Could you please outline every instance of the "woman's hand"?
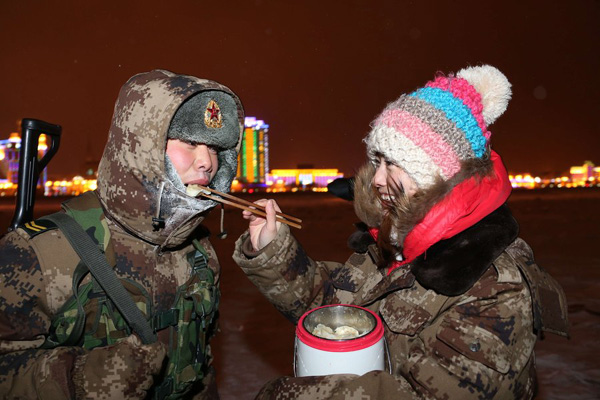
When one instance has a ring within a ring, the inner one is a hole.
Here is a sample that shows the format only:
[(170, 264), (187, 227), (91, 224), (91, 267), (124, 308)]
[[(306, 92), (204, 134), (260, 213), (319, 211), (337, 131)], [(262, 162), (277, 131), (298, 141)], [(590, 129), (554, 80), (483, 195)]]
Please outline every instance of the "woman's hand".
[(281, 212), (281, 210), (275, 201), (271, 199), (262, 199), (255, 202), (255, 204), (265, 207), (266, 213), (267, 214), (266, 218), (257, 215), (245, 210), (242, 212), (243, 218), (249, 220), (249, 230), (251, 243), (255, 251), (260, 250), (269, 244), (277, 235), (277, 233), (283, 223), (276, 221), (276, 211)]

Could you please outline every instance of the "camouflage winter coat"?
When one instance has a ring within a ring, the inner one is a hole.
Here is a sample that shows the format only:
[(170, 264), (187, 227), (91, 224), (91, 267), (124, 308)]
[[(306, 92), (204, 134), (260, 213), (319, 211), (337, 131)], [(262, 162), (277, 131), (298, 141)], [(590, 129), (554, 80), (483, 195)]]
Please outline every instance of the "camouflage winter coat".
[[(364, 306), (379, 314), (383, 321), (391, 359), (391, 373), (378, 371), (361, 376), (343, 375), (298, 378), (284, 377), (273, 381), (265, 386), (258, 397), (281, 399), (375, 399), (422, 398), (431, 399), (532, 398), (535, 389), (534, 345), (541, 328), (563, 334), (566, 329), (566, 306), (564, 294), (556, 282), (534, 263), (531, 249), (517, 236), (518, 228), (507, 207), (502, 207), (472, 227), (450, 239), (436, 244), (428, 252), (430, 256), (420, 257), (409, 265), (394, 270), (388, 275), (376, 267), (377, 247), (365, 238), (345, 264), (315, 261), (309, 258), (285, 225), (281, 228), (276, 239), (259, 252), (253, 252), (247, 232), (237, 241), (234, 258), (249, 278), (270, 301), (291, 321), (296, 322), (304, 312), (319, 305), (342, 303)], [(466, 277), (460, 294), (440, 294), (443, 281), (453, 277), (443, 275), (456, 268), (465, 268), (467, 259), (472, 262), (474, 253), (485, 272), (473, 282)], [(436, 270), (436, 276), (423, 275), (419, 270)]]
[[(196, 248), (203, 248), (208, 260), (208, 266), (214, 281), (209, 289), (217, 297), (220, 267), (205, 230), (200, 225), (204, 215), (217, 203), (188, 196), (165, 176), (165, 149), (169, 124), (174, 113), (187, 97), (204, 90), (220, 90), (233, 96), (238, 106), (238, 117), (235, 123), (242, 133), (243, 113), (241, 103), (229, 89), (215, 82), (157, 70), (134, 76), (123, 86), (116, 104), (108, 141), (98, 172), (98, 189), (66, 202), (62, 208), (74, 217), (83, 209), (87, 218), (96, 218), (93, 224), (83, 227), (105, 253), (109, 263), (147, 317), (168, 312), (172, 308), (181, 288), (185, 288), (191, 275)], [(172, 355), (177, 348), (187, 351), (191, 343), (178, 342), (178, 330), (166, 329), (158, 331), (159, 343), (142, 346), (117, 316), (113, 306), (92, 287), (86, 307), (85, 345), (41, 348), (49, 334), (52, 320), (73, 293), (73, 275), (79, 259), (61, 232), (45, 222), (38, 220), (4, 236), (0, 243), (0, 398), (39, 398), (56, 399), (81, 397), (142, 398), (153, 389), (152, 374), (158, 375), (153, 385), (160, 383), (169, 360), (161, 362), (165, 352)], [(227, 191), (235, 173), (238, 147), (219, 152), (219, 169), (213, 182), (218, 190)], [(210, 367), (210, 348), (206, 343), (205, 354), (195, 354), (203, 365), (204, 382), (197, 382), (192, 395), (205, 398), (216, 396), (214, 373)], [(204, 328), (209, 338), (215, 329), (215, 320)], [(216, 315), (216, 309), (203, 309), (202, 313)], [(87, 275), (82, 286), (91, 280)]]

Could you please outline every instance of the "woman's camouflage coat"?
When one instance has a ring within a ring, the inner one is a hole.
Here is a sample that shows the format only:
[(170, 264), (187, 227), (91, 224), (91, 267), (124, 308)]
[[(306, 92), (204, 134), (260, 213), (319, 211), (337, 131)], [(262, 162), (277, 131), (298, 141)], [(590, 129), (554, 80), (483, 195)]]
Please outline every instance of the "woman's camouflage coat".
[[(360, 377), (348, 375), (297, 378), (285, 377), (272, 381), (262, 389), (259, 398), (289, 399), (294, 398), (319, 399), (375, 399), (424, 398), (447, 399), (532, 398), (535, 386), (534, 347), (536, 336), (542, 328), (559, 333), (566, 330), (565, 298), (562, 291), (551, 278), (534, 263), (532, 251), (517, 235), (518, 227), (505, 205), (464, 232), (431, 248), (431, 257), (420, 257), (408, 266), (395, 269), (388, 275), (375, 266), (378, 253), (375, 245), (366, 243), (344, 263), (312, 261), (285, 226), (281, 228), (276, 239), (259, 252), (253, 252), (247, 232), (237, 242), (234, 258), (254, 284), (293, 323), (306, 311), (320, 305), (341, 303), (362, 305), (380, 314), (383, 320), (391, 358), (391, 375), (385, 372), (371, 372)], [(492, 257), (482, 270), (483, 274), (460, 294), (447, 296), (431, 289), (438, 286), (434, 279), (417, 279), (418, 269), (435, 267), (440, 260), (454, 260), (458, 265), (446, 266), (460, 269), (460, 259), (471, 259), (469, 253), (476, 253), (483, 263)], [(548, 318), (554, 311), (555, 321)]]
[[(110, 234), (111, 240), (106, 253), (118, 276), (133, 281), (147, 292), (155, 311), (168, 310), (173, 304), (177, 288), (185, 283), (192, 269), (186, 255), (195, 252), (190, 239), (199, 239), (209, 255), (209, 268), (213, 270), (217, 287), (220, 269), (216, 255), (200, 224), (204, 216), (217, 203), (190, 197), (175, 187), (165, 176), (165, 148), (170, 120), (183, 101), (198, 92), (209, 90), (223, 91), (234, 97), (238, 106), (238, 121), (241, 136), (243, 125), (243, 109), (237, 97), (227, 88), (215, 82), (158, 70), (132, 77), (122, 88), (115, 109), (107, 145), (98, 171), (98, 189), (68, 202), (64, 207), (74, 210), (81, 208), (88, 210), (90, 202), (102, 206), (103, 212), (97, 205), (99, 222)], [(134, 387), (143, 374), (127, 370), (127, 363), (137, 354), (143, 363), (152, 364), (155, 354), (120, 353), (122, 366), (97, 364), (96, 370), (81, 372), (86, 360), (99, 349), (89, 351), (79, 347), (59, 347), (47, 350), (39, 349), (48, 334), (51, 320), (58, 310), (72, 294), (72, 276), (79, 259), (60, 231), (55, 229), (19, 229), (1, 238), (0, 270), (0, 398), (75, 398), (75, 393), (116, 390), (118, 398), (139, 397), (140, 393), (129, 393), (123, 388)], [(219, 168), (215, 180), (219, 190), (227, 191), (235, 173), (238, 146), (219, 156)], [(167, 329), (159, 332), (159, 341), (168, 344), (169, 335)], [(206, 379), (207, 387), (214, 378), (211, 373)], [(98, 243), (104, 248), (108, 243)]]

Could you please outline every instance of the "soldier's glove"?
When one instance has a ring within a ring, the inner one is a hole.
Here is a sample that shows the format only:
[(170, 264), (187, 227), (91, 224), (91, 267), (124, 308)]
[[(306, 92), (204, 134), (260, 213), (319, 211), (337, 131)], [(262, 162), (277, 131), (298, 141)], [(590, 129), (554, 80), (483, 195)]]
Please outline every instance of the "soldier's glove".
[(94, 349), (84, 355), (78, 357), (73, 375), (76, 394), (76, 399), (144, 399), (154, 382), (154, 376), (159, 373), (166, 354), (166, 346), (159, 342), (147, 345), (142, 344), (138, 336), (132, 335), (115, 345)]

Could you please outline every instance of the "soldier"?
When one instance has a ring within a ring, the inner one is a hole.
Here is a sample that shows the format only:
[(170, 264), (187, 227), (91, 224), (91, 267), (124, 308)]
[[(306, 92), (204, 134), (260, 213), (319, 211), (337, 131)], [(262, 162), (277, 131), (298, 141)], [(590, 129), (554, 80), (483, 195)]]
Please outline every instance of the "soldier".
[[(61, 215), (71, 216), (100, 250), (117, 279), (114, 285), (87, 272), (92, 266), (82, 261), (70, 243), (66, 230), (58, 229), (53, 216), (33, 221), (4, 236), (0, 243), (0, 267), (2, 274), (0, 286), (0, 397), (25, 399), (98, 398), (112, 399), (173, 398), (218, 398), (209, 341), (216, 329), (220, 267), (206, 230), (201, 224), (204, 216), (218, 203), (186, 195), (188, 184), (209, 185), (216, 190), (227, 192), (235, 175), (244, 117), (241, 102), (231, 90), (216, 82), (159, 70), (133, 76), (122, 88), (116, 103), (108, 140), (98, 171), (98, 188), (63, 203)], [(127, 292), (135, 311), (144, 321), (131, 327), (122, 302), (109, 294), (116, 287)]]
[(369, 161), (359, 172), (354, 183), (354, 204), (357, 215), (368, 228), (353, 235), (349, 243), (355, 252), (345, 264), (315, 261), (309, 258), (286, 226), (276, 221), (274, 212), (280, 209), (273, 200), (261, 200), (267, 211), (266, 219), (244, 211), (242, 216), (249, 220), (249, 229), (236, 243), (234, 258), (252, 282), (290, 321), (297, 321), (308, 309), (327, 304), (356, 304), (379, 314), (383, 320), (391, 365), (389, 371), (373, 371), (361, 376), (343, 374), (313, 377), (284, 377), (268, 382), (257, 398), (364, 399), (386, 398), (467, 399), (494, 398), (530, 399), (535, 393), (534, 344), (544, 330), (566, 335), (566, 302), (561, 287), (535, 263), (531, 249), (518, 235), (518, 226), (505, 203), (512, 188), (500, 158), (491, 148), (488, 126), (505, 111), (511, 94), (509, 82), (501, 72), (490, 65), (463, 69), (455, 75), (439, 75), (425, 86), (390, 103), (374, 122), (365, 140)]

